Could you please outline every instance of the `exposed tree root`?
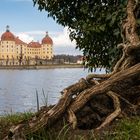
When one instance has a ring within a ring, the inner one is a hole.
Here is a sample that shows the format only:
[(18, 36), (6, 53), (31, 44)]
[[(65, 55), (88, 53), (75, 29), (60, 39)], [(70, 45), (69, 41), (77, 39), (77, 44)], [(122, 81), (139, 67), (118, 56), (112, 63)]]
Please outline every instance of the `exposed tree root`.
[(101, 81), (93, 79), (92, 78), (89, 82), (88, 80), (88, 83), (93, 85), (97, 85), (101, 83)]
[(114, 105), (115, 111), (109, 115), (101, 125), (94, 130), (98, 131), (101, 130), (103, 128), (116, 118), (121, 112), (121, 108), (119, 98), (113, 93), (115, 92), (110, 91), (106, 94), (111, 97), (114, 103)]
[[(62, 91), (62, 95), (58, 103), (48, 111), (44, 108), (44, 110), (43, 110), (31, 119), (25, 122), (21, 122), (20, 124), (16, 126), (11, 128), (7, 137), (5, 137), (5, 140), (11, 139), (19, 140), (19, 137), (23, 139), (24, 137), (30, 133), (32, 133), (43, 127), (47, 125), (48, 127), (54, 124), (63, 114), (68, 113), (69, 121), (69, 122), (73, 124), (73, 128), (75, 128), (79, 122), (77, 116), (79, 114), (79, 110), (83, 110), (81, 109), (86, 106), (86, 103), (88, 106), (89, 101), (90, 101), (95, 98), (95, 102), (99, 96), (97, 95), (102, 95), (100, 96), (104, 98), (103, 93), (108, 100), (112, 105), (112, 99), (113, 101), (115, 110), (113, 113), (109, 114), (108, 110), (113, 110), (113, 106), (109, 106), (112, 108), (105, 108), (108, 107), (108, 103), (106, 99), (105, 98), (106, 103), (105, 107), (103, 103), (99, 104), (98, 106), (102, 108), (104, 106), (104, 114), (108, 115), (106, 116), (100, 114), (103, 114), (102, 109), (97, 112), (94, 111), (94, 104), (92, 109), (90, 106), (85, 110), (87, 115), (83, 115), (83, 119), (89, 116), (89, 118), (98, 120), (97, 124), (99, 124), (104, 120), (106, 121), (100, 126), (98, 126), (97, 129), (98, 130), (103, 127), (110, 122), (116, 117), (120, 114), (120, 109), (119, 98), (127, 103), (127, 104), (132, 105), (132, 103), (130, 103), (125, 98), (121, 96), (121, 93), (124, 89), (124, 91), (128, 89), (128, 87), (134, 86), (135, 81), (137, 81), (136, 83), (140, 82), (140, 64), (138, 64), (130, 68), (119, 72), (113, 75), (108, 79), (100, 83), (98, 81), (94, 81), (94, 85), (89, 84), (86, 80), (82, 79), (77, 83), (70, 86)], [(17, 139), (14, 137), (18, 137)], [(113, 93), (116, 92), (117, 94)]]
[(77, 125), (77, 120), (76, 116), (72, 110), (70, 109), (68, 109), (68, 116), (69, 114), (68, 118), (69, 116), (68, 120), (70, 124), (71, 123), (72, 124), (72, 128), (75, 129)]
[(111, 90), (111, 91), (115, 91), (115, 89), (117, 93), (118, 90), (124, 91), (122, 90), (129, 88), (126, 86), (130, 85), (130, 86), (132, 85), (134, 81), (132, 80), (139, 78), (137, 77), (140, 73), (140, 64), (138, 64), (126, 70), (122, 71), (119, 72), (115, 74), (107, 80), (106, 80), (100, 84), (83, 91), (79, 94), (74, 102), (72, 102), (71, 107), (71, 109), (75, 112), (77, 111), (84, 106), (85, 103), (90, 100), (93, 96), (98, 94), (105, 93)]
[(89, 81), (94, 78), (98, 78), (103, 79), (109, 78), (112, 74), (113, 73), (109, 74), (89, 74), (86, 78), (87, 81)]
[(137, 107), (138, 106), (131, 103), (126, 99), (122, 97), (122, 96), (117, 94), (114, 92), (112, 93), (115, 95), (126, 103), (135, 110)]

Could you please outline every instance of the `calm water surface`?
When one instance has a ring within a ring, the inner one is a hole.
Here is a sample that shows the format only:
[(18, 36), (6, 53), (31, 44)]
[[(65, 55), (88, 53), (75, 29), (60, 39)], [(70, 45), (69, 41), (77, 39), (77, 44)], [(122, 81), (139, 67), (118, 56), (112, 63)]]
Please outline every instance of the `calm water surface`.
[[(60, 96), (60, 91), (67, 86), (72, 84), (77, 81), (81, 78), (85, 78), (88, 73), (88, 71), (81, 68), (66, 68), (64, 69), (58, 69), (28, 70), (0, 70), (0, 115), (8, 113), (30, 111), (35, 111), (36, 109), (36, 90), (38, 91), (39, 97), (40, 106), (43, 105), (44, 101), (42, 90), (42, 88), (47, 96), (48, 94), (48, 104), (55, 104), (58, 100)], [(101, 73), (105, 72), (103, 70), (101, 71), (97, 70), (96, 73)]]

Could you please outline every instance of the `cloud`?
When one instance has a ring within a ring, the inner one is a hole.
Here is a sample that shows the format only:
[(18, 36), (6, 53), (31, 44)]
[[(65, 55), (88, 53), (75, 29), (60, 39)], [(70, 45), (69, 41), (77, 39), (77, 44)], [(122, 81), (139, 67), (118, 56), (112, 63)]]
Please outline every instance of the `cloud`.
[(27, 43), (31, 42), (32, 41), (40, 41), (40, 43), (43, 37), (44, 37), (46, 33), (44, 31), (36, 30), (34, 31), (29, 31), (21, 32), (17, 32), (16, 35), (17, 36), (22, 40)]
[(80, 50), (75, 49), (76, 45), (76, 42), (75, 41), (71, 41), (69, 37), (69, 33), (70, 34), (67, 27), (65, 27), (62, 32), (58, 32), (54, 35), (52, 35), (52, 37), (54, 44), (54, 50), (55, 54), (68, 54), (75, 55), (82, 54), (82, 52), (78, 51)]
[(71, 41), (69, 37), (69, 32), (67, 27), (66, 26), (63, 30), (63, 32), (58, 33), (54, 36), (52, 37), (54, 42), (54, 44), (56, 47), (67, 46), (75, 47), (76, 45), (75, 41), (71, 42)]
[(18, 33), (17, 31), (16, 36), (17, 36), (22, 40), (27, 43), (31, 42), (32, 41), (37, 41), (41, 42), (42, 38), (44, 37), (46, 33), (43, 31), (37, 30), (35, 31), (30, 31), (20, 32)]
[[(81, 54), (83, 53), (76, 49), (75, 50), (76, 44), (74, 40), (72, 43), (69, 37), (69, 32), (67, 27), (62, 30), (64, 31), (58, 32), (49, 31), (49, 36), (52, 38), (54, 45), (53, 44), (55, 54), (65, 54), (76, 55)], [(16, 33), (17, 37), (18, 35), (20, 39), (27, 43), (31, 42), (32, 40), (41, 42), (41, 41), (44, 37), (46, 33), (45, 32), (40, 30), (35, 30), (37, 31), (27, 31), (20, 33)]]
[[(75, 47), (76, 45), (75, 41), (71, 42), (70, 38), (69, 37), (69, 32), (67, 27), (62, 30), (64, 31), (58, 32), (54, 32), (50, 31), (48, 32), (50, 37), (51, 37), (54, 43), (54, 46), (57, 47), (63, 47), (68, 46)], [(39, 30), (35, 30), (33, 31), (27, 31), (19, 33), (16, 33), (16, 35), (20, 37), (21, 35), (21, 38), (25, 38), (25, 39), (29, 37), (29, 38), (33, 38), (34, 39), (39, 40), (45, 37), (46, 33), (45, 31)]]
[(29, 35), (25, 33), (18, 33), (17, 36), (23, 41), (27, 43), (28, 43), (34, 40), (34, 37)]

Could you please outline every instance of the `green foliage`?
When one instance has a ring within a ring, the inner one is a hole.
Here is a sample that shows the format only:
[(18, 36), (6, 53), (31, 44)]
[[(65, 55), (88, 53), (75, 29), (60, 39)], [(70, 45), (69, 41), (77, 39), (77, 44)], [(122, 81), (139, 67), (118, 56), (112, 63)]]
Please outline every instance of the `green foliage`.
[(101, 66), (105, 67), (110, 68), (113, 62), (117, 60), (119, 56), (119, 52), (116, 48), (117, 44), (121, 42), (121, 29), (120, 27), (122, 19), (124, 19), (125, 15), (125, 9), (127, 0), (33, 0), (34, 4), (34, 5), (38, 5), (39, 10), (44, 10), (48, 11), (48, 16), (53, 18), (54, 19), (60, 24), (64, 26), (68, 26), (70, 31), (70, 36), (71, 40), (76, 40), (76, 48), (82, 50), (85, 57), (86, 62), (86, 66), (92, 69), (93, 67), (97, 67)]

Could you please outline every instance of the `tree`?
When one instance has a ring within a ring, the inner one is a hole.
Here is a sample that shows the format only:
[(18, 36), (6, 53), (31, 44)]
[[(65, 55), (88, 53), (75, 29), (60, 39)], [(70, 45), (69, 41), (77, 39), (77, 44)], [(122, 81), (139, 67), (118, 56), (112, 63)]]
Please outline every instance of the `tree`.
[(78, 82), (68, 87), (61, 92), (62, 96), (57, 104), (48, 111), (46, 108), (27, 122), (23, 122), (14, 127), (10, 131), (11, 137), (19, 137), (17, 138), (25, 137), (28, 133), (36, 131), (42, 127), (52, 125), (57, 121), (64, 116), (72, 125), (74, 129), (76, 127), (84, 129), (90, 129), (95, 128), (97, 131), (100, 130), (121, 114), (121, 116), (126, 115), (131, 116), (129, 115), (139, 114), (140, 110), (139, 104), (140, 100), (140, 41), (139, 34), (140, 2), (136, 0), (66, 0), (34, 0), (34, 4), (38, 5), (40, 10), (44, 9), (49, 12), (49, 16), (54, 18), (61, 25), (69, 27), (71, 39), (75, 39), (77, 44), (77, 48), (81, 49), (86, 57), (88, 67), (91, 68), (101, 66), (108, 68), (110, 68), (112, 63), (114, 66), (109, 74), (91, 74), (86, 77), (86, 79), (82, 79)]
[(86, 57), (87, 63), (88, 61), (87, 66), (92, 69), (94, 67), (102, 66), (105, 67), (110, 68), (112, 64), (112, 62), (116, 62), (116, 60), (119, 56), (119, 52), (117, 48), (116, 47), (118, 43), (122, 42), (121, 34), (120, 29), (121, 31), (121, 23), (122, 19), (126, 16), (125, 9), (127, 0), (116, 0), (112, 2), (111, 0), (83, 0), (85, 1), (75, 0), (71, 1), (71, 0), (66, 1), (60, 0), (53, 1), (49, 0), (34, 0), (34, 4), (38, 4), (40, 10), (46, 9), (49, 13), (48, 16), (53, 17), (57, 22), (58, 23), (64, 26), (68, 26), (70, 31), (70, 36), (72, 40), (76, 40), (76, 44), (78, 49), (82, 50), (84, 54)]

